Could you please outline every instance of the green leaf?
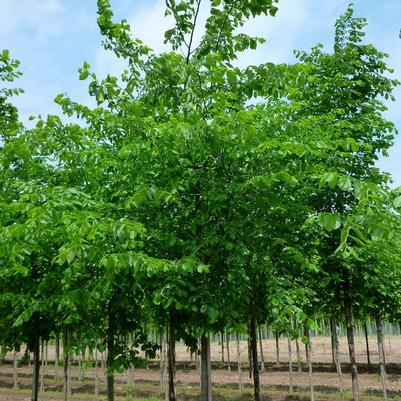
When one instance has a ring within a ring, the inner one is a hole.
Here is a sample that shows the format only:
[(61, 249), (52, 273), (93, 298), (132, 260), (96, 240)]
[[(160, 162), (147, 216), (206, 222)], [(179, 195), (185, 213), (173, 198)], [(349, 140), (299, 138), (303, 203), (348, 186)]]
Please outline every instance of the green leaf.
[(318, 223), (324, 228), (328, 231), (332, 231), (341, 227), (341, 221), (342, 223), (341, 217), (340, 215), (333, 213), (320, 213), (318, 217)]

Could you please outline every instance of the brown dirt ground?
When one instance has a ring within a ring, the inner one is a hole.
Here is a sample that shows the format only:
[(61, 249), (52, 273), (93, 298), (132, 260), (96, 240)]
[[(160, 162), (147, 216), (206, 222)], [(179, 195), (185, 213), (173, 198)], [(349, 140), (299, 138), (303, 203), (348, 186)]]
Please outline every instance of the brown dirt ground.
[[(295, 342), (292, 342), (293, 370), (293, 381), (297, 396), (302, 398), (288, 398), (288, 347), (286, 338), (281, 338), (280, 343), (280, 365), (276, 365), (275, 340), (263, 340), (263, 349), (266, 365), (266, 371), (261, 373), (261, 383), (267, 396), (266, 400), (283, 401), (308, 399), (307, 393), (309, 384), (307, 371), (297, 372)], [(338, 378), (331, 366), (331, 358), (330, 337), (313, 337), (312, 342), (312, 358), (315, 370), (313, 380), (318, 392), (316, 400), (346, 400), (352, 385), (347, 360), (348, 359), (346, 337), (340, 337), (340, 355), (344, 371), (343, 377), (346, 394), (345, 398), (338, 397)], [(217, 343), (213, 343), (211, 348), (213, 365), (212, 382), (217, 392), (215, 399), (222, 400), (235, 398), (240, 401), (245, 401), (251, 392), (252, 379), (249, 378), (247, 368), (247, 341), (241, 341), (241, 352), (242, 378), (245, 388), (242, 392), (237, 391), (238, 381), (236, 343), (230, 341), (231, 369), (229, 373), (226, 362), (221, 363), (221, 346)], [(370, 400), (369, 394), (376, 395), (376, 400), (380, 400), (381, 384), (377, 366), (378, 355), (375, 337), (369, 337), (372, 367), (368, 368), (366, 361), (366, 346), (364, 337), (357, 337), (356, 342), (356, 350), (360, 371), (360, 389), (363, 394), (362, 400)], [(30, 386), (31, 366), (22, 366), (18, 368), (19, 384), (23, 390), (17, 391), (11, 389), (13, 368), (11, 362), (14, 355), (6, 354), (5, 363), (0, 366), (0, 401), (29, 400), (28, 390)], [(194, 365), (189, 363), (190, 356), (184, 345), (177, 343), (177, 372), (178, 394), (180, 399), (196, 399), (199, 393), (199, 374)], [(386, 361), (388, 365), (387, 383), (390, 396), (401, 397), (401, 336), (386, 336)], [(158, 396), (163, 398), (164, 391), (160, 386), (160, 372), (157, 359), (151, 363), (148, 369), (136, 368), (131, 375), (135, 381), (133, 393), (136, 397)], [(93, 392), (94, 368), (86, 368), (84, 382), (79, 381), (78, 367), (72, 367), (73, 389), (79, 400), (94, 400)], [(61, 395), (50, 391), (62, 391), (62, 378), (55, 382), (55, 367), (50, 364), (44, 368), (44, 381), (45, 391), (40, 398), (48, 401), (61, 399)], [(122, 396), (126, 393), (127, 373), (117, 375), (116, 392)], [(101, 392), (105, 390), (105, 380), (103, 371), (99, 368), (99, 378), (101, 386)], [(54, 359), (54, 349), (49, 346), (48, 355), (49, 362)], [(304, 348), (301, 343), (301, 358), (305, 360)], [(58, 371), (60, 377), (62, 372), (60, 367)], [(22, 352), (17, 355), (18, 359), (22, 356)], [(225, 362), (228, 356), (225, 351)]]

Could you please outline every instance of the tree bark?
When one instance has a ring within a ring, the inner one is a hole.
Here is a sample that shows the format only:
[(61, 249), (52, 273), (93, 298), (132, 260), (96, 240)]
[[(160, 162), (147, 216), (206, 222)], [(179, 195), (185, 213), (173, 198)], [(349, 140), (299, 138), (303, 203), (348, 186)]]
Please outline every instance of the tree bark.
[(384, 352), (384, 348), (383, 333), (382, 322), (380, 318), (381, 317), (376, 317), (377, 338), (378, 344), (379, 359), (381, 380), (383, 395), (384, 400), (387, 400), (386, 377), (385, 363)]
[(205, 334), (201, 335), (201, 398), (200, 396), (201, 401), (212, 401), (211, 375), (211, 370), (210, 347), (210, 337)]
[(241, 353), (240, 344), (239, 335), (237, 331), (236, 336), (237, 355), (237, 364), (238, 380), (239, 390), (242, 390), (243, 386), (242, 374), (241, 363), (241, 357), (240, 359)]
[(13, 385), (14, 389), (18, 389), (18, 355), (16, 350), (14, 348), (13, 361)]
[(44, 381), (45, 355), (45, 343), (42, 339), (41, 344), (41, 364), (40, 383), (40, 391), (43, 392), (44, 390)]
[(114, 359), (114, 323), (112, 317), (109, 321), (109, 324), (107, 336), (107, 358), (106, 362), (107, 374), (107, 401), (114, 401), (114, 372), (112, 366)]
[(175, 374), (175, 347), (174, 328), (174, 324), (171, 313), (169, 313), (168, 320), (168, 331), (167, 335), (168, 339), (168, 348), (167, 352), (168, 364), (168, 397), (169, 401), (176, 401), (176, 397)]
[(63, 364), (64, 382), (64, 386), (63, 390), (64, 394), (64, 401), (68, 401), (68, 396), (70, 392), (69, 368), (69, 361), (68, 340), (68, 329), (64, 329), (63, 332), (63, 355), (64, 359)]
[(33, 343), (33, 366), (32, 387), (32, 401), (38, 401), (39, 383), (40, 360), (40, 340), (38, 332), (37, 333), (36, 329), (33, 335), (34, 336)]
[(314, 389), (313, 378), (312, 359), (311, 346), (310, 333), (309, 328), (305, 326), (304, 329), (304, 334), (307, 339), (307, 343), (305, 344), (306, 350), (306, 355), (308, 367), (308, 373), (310, 389), (310, 401), (314, 401)]
[(98, 350), (96, 346), (95, 351), (95, 358), (94, 356), (95, 362), (95, 383), (94, 388), (95, 396), (98, 396), (99, 394), (99, 384), (98, 367)]
[(342, 393), (344, 389), (341, 365), (339, 355), (339, 344), (338, 340), (336, 324), (336, 320), (333, 318), (330, 319), (330, 324), (332, 341), (333, 353), (334, 361), (338, 378), (339, 382), (339, 387), (340, 393)]
[(224, 363), (224, 331), (222, 331), (220, 332), (221, 344), (221, 361), (223, 365)]
[(259, 344), (260, 351), (260, 355), (261, 361), (260, 368), (261, 372), (264, 372), (265, 370), (265, 362), (263, 349), (263, 345), (261, 329), (260, 325), (258, 325)]
[(59, 364), (60, 346), (60, 338), (59, 333), (56, 333), (55, 338), (55, 380), (58, 381), (58, 372)]
[(248, 371), (249, 377), (251, 380), (252, 376), (252, 353), (251, 348), (250, 335), (250, 331), (248, 326), (248, 337), (247, 342), (248, 348), (248, 364), (249, 369)]
[(295, 341), (296, 347), (296, 352), (297, 362), (298, 372), (301, 372), (302, 370), (302, 362), (300, 350), (299, 341), (298, 336)]
[(252, 358), (253, 371), (254, 391), (254, 395), (255, 401), (262, 401), (260, 382), (259, 371), (258, 355), (257, 350), (257, 336), (256, 319), (253, 315), (250, 322), (250, 338)]
[(277, 368), (280, 364), (280, 357), (279, 340), (279, 336), (278, 332), (275, 332), (276, 351), (276, 362)]
[(226, 337), (226, 345), (227, 357), (227, 361), (228, 371), (231, 371), (231, 367), (230, 350), (230, 346), (229, 342), (230, 340), (228, 332), (226, 331), (225, 335)]
[(351, 368), (352, 383), (353, 401), (359, 401), (359, 388), (357, 367), (356, 360), (355, 349), (354, 336), (353, 315), (353, 311), (352, 302), (350, 298), (346, 297), (344, 302), (346, 317), (346, 323), (349, 352)]
[(364, 332), (366, 345), (367, 355), (367, 361), (369, 367), (371, 363), (370, 358), (370, 352), (369, 347), (368, 334), (367, 325), (365, 321), (363, 327), (364, 328)]
[(289, 368), (289, 392), (292, 393), (293, 391), (293, 379), (292, 360), (292, 354), (291, 339), (289, 335), (288, 336), (288, 350)]

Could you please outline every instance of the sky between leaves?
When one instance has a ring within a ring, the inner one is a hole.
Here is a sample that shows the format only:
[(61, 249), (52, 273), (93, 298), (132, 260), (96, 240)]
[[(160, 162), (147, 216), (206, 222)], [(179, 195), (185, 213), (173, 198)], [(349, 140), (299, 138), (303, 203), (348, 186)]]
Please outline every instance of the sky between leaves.
[[(87, 93), (87, 83), (78, 80), (77, 70), (85, 59), (100, 78), (108, 73), (117, 74), (124, 68), (123, 64), (103, 50), (96, 20), (96, 0), (0, 0), (0, 49), (9, 48), (12, 57), (20, 60), (24, 75), (18, 83), (26, 92), (16, 100), (22, 118), (27, 124), (29, 115), (60, 113), (58, 106), (52, 101), (58, 93), (67, 93), (74, 101), (93, 104)], [(280, 0), (277, 17), (261, 17), (249, 23), (244, 29), (248, 33), (265, 37), (268, 41), (255, 51), (245, 52), (238, 61), (241, 66), (269, 61), (276, 62), (294, 62), (293, 49), (307, 50), (316, 43), (323, 43), (326, 49), (332, 48), (335, 19), (346, 10), (349, 0)], [(389, 64), (395, 71), (393, 76), (401, 80), (401, 40), (399, 36), (401, 25), (401, 0), (354, 0), (355, 15), (367, 17), (369, 23), (366, 40), (390, 55)], [(127, 18), (134, 34), (156, 51), (168, 50), (163, 44), (163, 32), (172, 26), (172, 21), (164, 17), (164, 0), (110, 0), (116, 19)], [(393, 175), (396, 187), (401, 185), (401, 135), (390, 152), (390, 157), (380, 159), (379, 166)], [(389, 109), (386, 115), (401, 131), (401, 87), (395, 91), (396, 101), (388, 104)]]

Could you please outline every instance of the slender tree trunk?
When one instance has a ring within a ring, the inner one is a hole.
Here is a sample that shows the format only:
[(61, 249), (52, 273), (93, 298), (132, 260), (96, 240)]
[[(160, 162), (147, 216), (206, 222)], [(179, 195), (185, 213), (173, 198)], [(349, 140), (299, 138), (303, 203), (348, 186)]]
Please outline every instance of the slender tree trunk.
[(347, 297), (344, 302), (345, 307), (347, 335), (351, 368), (352, 383), (353, 401), (359, 401), (359, 388), (357, 366), (356, 361), (355, 348), (354, 337), (353, 314), (353, 309), (351, 300)]
[(265, 362), (263, 348), (263, 343), (261, 330), (261, 326), (259, 324), (258, 326), (259, 341), (260, 355), (261, 361), (260, 368), (261, 372), (264, 372), (265, 370)]
[(305, 325), (304, 330), (304, 334), (307, 339), (307, 343), (305, 344), (306, 350), (306, 355), (308, 367), (308, 373), (310, 389), (310, 401), (314, 401), (314, 389), (313, 378), (312, 359), (311, 344), (309, 327), (308, 329)]
[(236, 334), (237, 358), (237, 364), (238, 380), (239, 390), (242, 390), (243, 386), (242, 374), (241, 363), (241, 354), (240, 341), (238, 331)]
[(251, 343), (250, 339), (249, 326), (248, 328), (248, 337), (247, 342), (248, 348), (248, 361), (249, 370), (248, 372), (250, 380), (252, 377), (252, 358)]
[(301, 357), (299, 341), (298, 336), (295, 341), (296, 346), (296, 350), (297, 364), (298, 372), (301, 372), (302, 370), (302, 361)]
[(63, 388), (64, 396), (64, 401), (68, 401), (68, 395), (70, 394), (69, 363), (68, 339), (69, 335), (68, 333), (68, 329), (64, 329), (63, 332), (63, 356), (64, 360), (63, 362), (64, 384), (64, 390)]
[(163, 389), (165, 385), (164, 368), (165, 360), (163, 356), (164, 356), (164, 352), (165, 348), (164, 339), (163, 329), (161, 329), (160, 332), (160, 350), (159, 363), (160, 381), (160, 385)]
[(260, 401), (262, 400), (260, 383), (259, 370), (258, 356), (257, 349), (257, 337), (256, 318), (252, 316), (250, 323), (250, 339), (251, 345), (252, 361), (253, 369), (254, 389), (254, 393), (255, 401)]
[(221, 343), (221, 361), (223, 365), (224, 363), (224, 331), (221, 331), (220, 335)]
[(39, 335), (37, 331), (36, 330), (34, 334), (33, 351), (33, 364), (32, 387), (32, 401), (38, 401), (39, 383), (40, 360), (40, 340)]
[(58, 372), (59, 364), (60, 346), (60, 340), (59, 333), (56, 333), (55, 340), (55, 380), (58, 381)]
[(338, 378), (339, 382), (339, 387), (340, 393), (342, 393), (344, 388), (343, 382), (341, 365), (339, 355), (339, 344), (338, 340), (336, 324), (336, 320), (333, 318), (331, 318), (330, 321), (331, 332), (332, 342), (334, 361)]
[(366, 345), (367, 355), (367, 361), (369, 367), (371, 363), (370, 358), (369, 342), (368, 338), (368, 334), (367, 325), (365, 321), (363, 325), (364, 331)]
[(333, 318), (330, 318), (330, 331), (331, 343), (332, 359), (332, 363), (334, 367), (336, 367), (335, 358), (335, 342), (336, 332), (332, 331), (335, 330), (336, 330), (335, 325), (333, 327)]
[(288, 333), (288, 350), (289, 368), (289, 390), (291, 394), (293, 391), (293, 378), (292, 359), (292, 354), (291, 339), (289, 335)]
[(173, 320), (170, 312), (169, 314), (168, 329), (168, 350), (167, 354), (168, 360), (168, 387), (169, 401), (176, 401), (176, 397), (175, 374), (175, 346), (174, 329)]
[(44, 359), (45, 353), (45, 343), (42, 339), (41, 344), (41, 363), (40, 382), (40, 391), (43, 392), (44, 390), (44, 379), (45, 357)]
[(114, 401), (114, 371), (112, 370), (112, 366), (114, 359), (114, 322), (112, 318), (109, 318), (109, 324), (107, 336), (107, 358), (106, 362), (107, 368), (107, 401)]
[(13, 385), (14, 389), (18, 389), (18, 355), (16, 350), (14, 348), (13, 361)]
[(94, 388), (95, 396), (98, 396), (99, 394), (99, 382), (98, 365), (98, 350), (96, 346), (95, 351), (95, 358), (94, 356), (95, 362), (95, 384)]
[(225, 335), (226, 337), (226, 345), (227, 357), (227, 361), (228, 371), (231, 371), (231, 367), (230, 352), (230, 347), (229, 340), (230, 340), (228, 332), (226, 331)]
[(276, 351), (276, 366), (278, 367), (280, 364), (280, 357), (279, 340), (279, 336), (278, 332), (275, 332)]
[(381, 380), (383, 395), (383, 400), (387, 400), (386, 378), (385, 362), (384, 353), (384, 348), (383, 333), (382, 322), (380, 318), (381, 317), (376, 317), (377, 338), (378, 344), (379, 359)]
[(201, 401), (212, 401), (211, 375), (211, 366), (210, 343), (210, 337), (205, 334), (201, 335), (201, 398), (200, 396)]

